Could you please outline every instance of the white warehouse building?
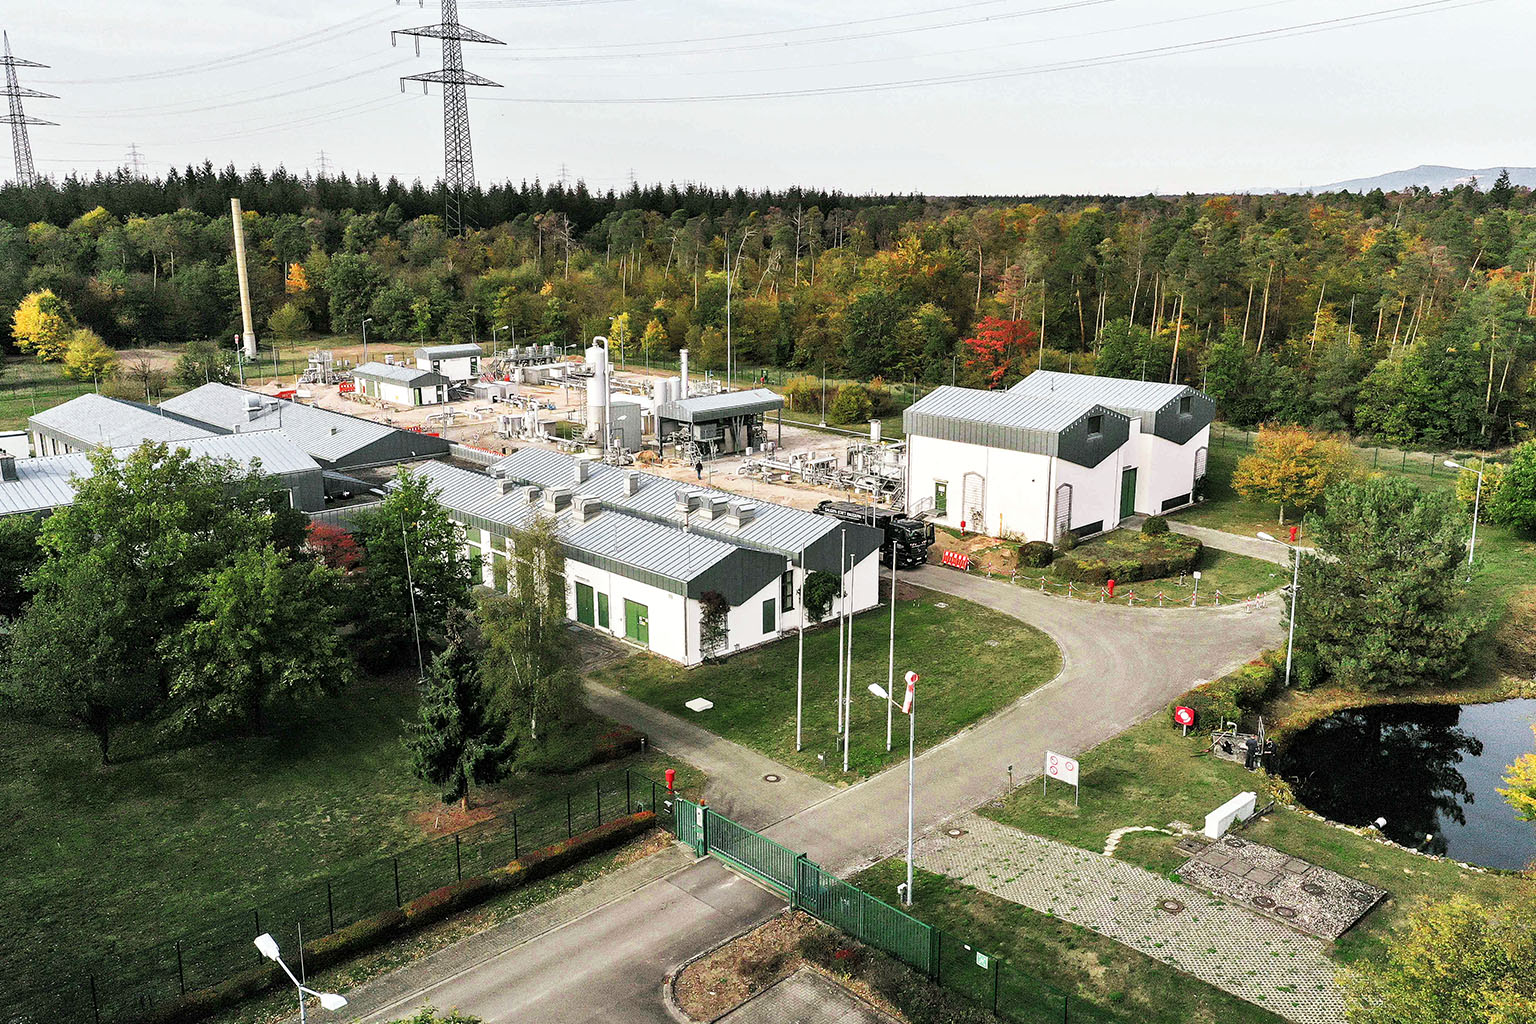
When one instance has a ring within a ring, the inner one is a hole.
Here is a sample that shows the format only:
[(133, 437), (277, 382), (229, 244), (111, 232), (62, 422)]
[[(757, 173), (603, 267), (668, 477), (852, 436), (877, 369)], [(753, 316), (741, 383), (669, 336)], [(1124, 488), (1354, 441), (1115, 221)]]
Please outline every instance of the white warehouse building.
[(1158, 514), (1192, 503), (1197, 481), (1204, 476), (1214, 404), (1209, 397), (1187, 386), (1039, 370), (1005, 392), (941, 386), (906, 410), (903, 420), (908, 445), (907, 507), (949, 527), (986, 534), (1052, 542), (1069, 530), (1083, 536), (1111, 529), (1133, 514)]
[(464, 383), (478, 379), (481, 372), (481, 363), (484, 353), (478, 344), (467, 343), (463, 344), (435, 345), (417, 348), (414, 353), (417, 368), (441, 375), (454, 384)]
[[(452, 517), (465, 529), (467, 550), (481, 559), (484, 584), (494, 586), (500, 565), (513, 556), (507, 533), (541, 515), (553, 516), (564, 547), (568, 619), (687, 665), (701, 663), (702, 596), (709, 591), (723, 595), (730, 606), (724, 655), (765, 643), (802, 624), (801, 588), (806, 570), (837, 573), (840, 556), (852, 560), (852, 569), (844, 573), (844, 598), (855, 613), (878, 604), (880, 531), (785, 506), (773, 505), (542, 449), (526, 448), (492, 465), (489, 475), (433, 461), (412, 469), (429, 480)], [(836, 601), (828, 618), (842, 610)]]
[(356, 384), (356, 393), (386, 403), (407, 408), (441, 404), (448, 401), (450, 382), (448, 378), (430, 370), (411, 367), (402, 363), (383, 363), (375, 361), (364, 364), (354, 369), (352, 375)]

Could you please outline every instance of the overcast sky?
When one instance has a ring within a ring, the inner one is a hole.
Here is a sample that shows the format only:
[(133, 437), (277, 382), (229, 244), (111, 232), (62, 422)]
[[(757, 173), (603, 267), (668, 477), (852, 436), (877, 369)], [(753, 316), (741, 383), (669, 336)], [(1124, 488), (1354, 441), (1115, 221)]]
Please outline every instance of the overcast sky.
[[(508, 45), (465, 45), (465, 66), (504, 87), (471, 90), (470, 108), (479, 180), (582, 178), (599, 189), (639, 180), (950, 194), (1194, 192), (1324, 183), (1427, 163), (1467, 166), (1536, 165), (1536, 138), (1530, 130), (1528, 63), (1536, 44), (1533, 0), (989, 0), (460, 0), (462, 22)], [(47, 174), (120, 166), (135, 143), (152, 171), (196, 161), (317, 170), (322, 149), (331, 167), (430, 180), (442, 174), (441, 93), (397, 80), (442, 66), (437, 42), (390, 44), (389, 29), (434, 23), (440, 9), (378, 0), (53, 0), (11, 5), (2, 15), (15, 54), (52, 67), (23, 70), (23, 83), (61, 98), (27, 101), (28, 113), (60, 124), (31, 129), (38, 169)]]

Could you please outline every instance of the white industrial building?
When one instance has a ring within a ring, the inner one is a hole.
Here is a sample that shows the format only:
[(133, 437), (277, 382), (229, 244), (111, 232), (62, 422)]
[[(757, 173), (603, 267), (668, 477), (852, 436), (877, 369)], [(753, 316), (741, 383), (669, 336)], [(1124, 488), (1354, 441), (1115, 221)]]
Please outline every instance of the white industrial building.
[(392, 405), (409, 408), (447, 403), (450, 384), (449, 378), (433, 371), (396, 363), (383, 363), (375, 361), (361, 365), (352, 371), (357, 394)]
[(1138, 513), (1157, 514), (1191, 503), (1197, 480), (1204, 475), (1214, 403), (1205, 395), (1186, 386), (1038, 370), (1006, 392), (941, 386), (906, 410), (903, 420), (908, 446), (907, 507), (949, 527), (991, 535), (1056, 542), (1068, 529), (1082, 536), (1114, 528), (1124, 519)]
[(687, 665), (700, 663), (701, 596), (713, 590), (730, 604), (725, 654), (767, 642), (801, 625), (800, 589), (805, 571), (839, 572), (839, 559), (846, 556), (844, 598), (855, 613), (877, 605), (881, 531), (780, 505), (772, 505), (547, 450), (528, 447), (494, 464), (489, 475), (434, 462), (413, 469), (433, 482), (441, 502), (465, 529), (467, 549), (481, 558), (486, 585), (497, 580), (497, 563), (513, 556), (507, 541), (508, 528), (525, 525), (538, 515), (554, 516), (565, 548), (567, 616), (572, 620)]
[(455, 384), (472, 381), (480, 377), (483, 349), (478, 344), (452, 344), (428, 346), (417, 348), (414, 353), (417, 368), (443, 376)]

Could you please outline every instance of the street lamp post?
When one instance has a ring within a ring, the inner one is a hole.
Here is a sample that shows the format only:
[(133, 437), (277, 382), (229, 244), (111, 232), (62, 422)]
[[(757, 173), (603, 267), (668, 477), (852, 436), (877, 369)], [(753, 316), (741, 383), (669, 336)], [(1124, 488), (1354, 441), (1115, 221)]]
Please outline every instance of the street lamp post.
[(277, 963), (294, 984), (298, 992), (301, 1024), (305, 1024), (307, 1019), (305, 1001), (305, 995), (317, 997), (323, 1008), (334, 1011), (347, 1007), (347, 1000), (339, 994), (319, 992), (304, 986), (282, 959), (275, 939), (267, 932), (254, 939), (255, 945), (264, 957)]
[(1464, 466), (1451, 459), (1446, 459), (1443, 464), (1448, 468), (1475, 472), (1477, 477), (1472, 524), (1467, 563), (1469, 581), (1475, 552), (1477, 525), (1480, 512), (1480, 498), (1484, 477), (1484, 469), (1471, 470), (1471, 467)]
[(902, 894), (904, 906), (911, 906), (913, 901), (913, 850), (915, 771), (915, 684), (918, 678), (917, 673), (909, 671), (905, 674), (906, 688), (905, 699), (901, 705), (897, 705), (887, 690), (878, 684), (870, 684), (867, 690), (877, 697), (886, 700), (889, 705), (899, 706), (900, 710), (909, 717), (909, 767), (908, 778), (909, 784), (907, 816), (907, 875)]
[(367, 325), (372, 322), (372, 317), (363, 319), (361, 327), (363, 350), (363, 362), (368, 363), (367, 350), (368, 345), (367, 332)]
[[(505, 329), (509, 329), (508, 325), (492, 325), (493, 345), (493, 359), (497, 352), (497, 331)], [(514, 332), (514, 346), (515, 344), (515, 330)]]
[[(1294, 562), (1292, 595), (1284, 686), (1288, 688), (1290, 683), (1297, 611), (1297, 597), (1299, 590), (1299, 568), (1301, 557), (1301, 549), (1294, 549), (1292, 553)], [(1256, 534), (1259, 539), (1277, 544), (1284, 543), (1266, 532), (1261, 531)]]

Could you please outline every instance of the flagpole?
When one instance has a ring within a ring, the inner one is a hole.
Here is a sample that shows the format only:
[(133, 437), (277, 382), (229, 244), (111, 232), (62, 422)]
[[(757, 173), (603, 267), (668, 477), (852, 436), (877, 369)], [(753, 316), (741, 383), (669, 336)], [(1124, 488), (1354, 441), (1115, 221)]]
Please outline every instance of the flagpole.
[(844, 616), (846, 608), (846, 579), (843, 575), (843, 569), (846, 553), (846, 531), (841, 531), (841, 543), (839, 561), (839, 590), (837, 597), (838, 629), (837, 690), (837, 734), (841, 735), (844, 730), (844, 693), (843, 666)]
[[(897, 548), (893, 537), (891, 552), (891, 578), (890, 597), (891, 607), (888, 661), (888, 680), (887, 687), (888, 693), (894, 689), (894, 636), (896, 615), (897, 563)], [(892, 751), (892, 708), (887, 701), (887, 714), (886, 749), (888, 753)]]
[[(846, 684), (847, 703), (844, 719), (845, 726), (844, 731), (843, 769), (845, 773), (849, 770), (849, 762), (851, 726), (852, 660), (852, 638), (853, 616), (850, 608), (848, 616), (847, 645), (847, 670), (845, 674)], [(851, 579), (854, 570), (853, 561), (853, 556), (849, 556), (849, 574)], [(852, 586), (850, 581), (850, 591)]]
[(805, 569), (805, 551), (803, 547), (799, 558), (800, 577), (800, 590), (799, 609), (800, 617), (798, 635), (797, 691), (796, 712), (796, 752), (802, 751), (803, 680), (804, 658), (804, 627), (806, 614), (804, 593)]

